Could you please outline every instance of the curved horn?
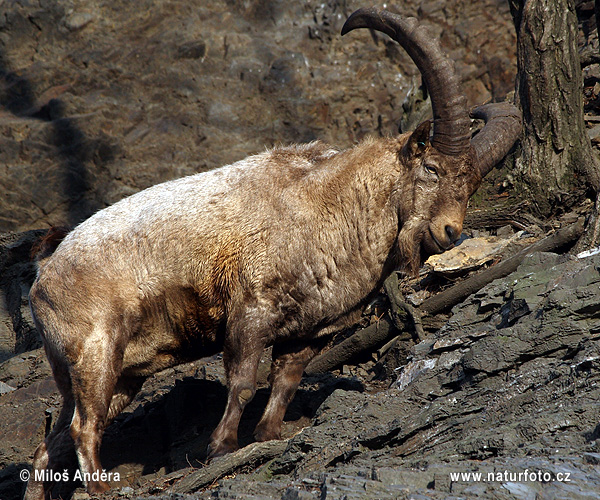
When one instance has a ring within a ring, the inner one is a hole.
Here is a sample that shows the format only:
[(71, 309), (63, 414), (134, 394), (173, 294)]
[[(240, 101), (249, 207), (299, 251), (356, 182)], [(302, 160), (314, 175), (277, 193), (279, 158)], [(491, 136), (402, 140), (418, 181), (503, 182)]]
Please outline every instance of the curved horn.
[(388, 35), (403, 47), (418, 67), (431, 98), (434, 118), (433, 146), (442, 153), (454, 156), (462, 155), (470, 149), (470, 120), (467, 107), (467, 100), (460, 90), (458, 77), (455, 72), (453, 62), (444, 55), (437, 40), (413, 18), (403, 18), (384, 10), (372, 7), (359, 9), (348, 18), (342, 29), (342, 35), (358, 28), (368, 28), (380, 31)]
[(485, 126), (471, 141), (476, 159), (476, 163), (479, 167), (482, 177), (488, 174), (495, 165), (506, 155), (520, 135), (522, 124), (522, 113), (514, 104), (505, 103), (496, 103), (480, 106), (471, 111), (471, 117), (485, 120)]

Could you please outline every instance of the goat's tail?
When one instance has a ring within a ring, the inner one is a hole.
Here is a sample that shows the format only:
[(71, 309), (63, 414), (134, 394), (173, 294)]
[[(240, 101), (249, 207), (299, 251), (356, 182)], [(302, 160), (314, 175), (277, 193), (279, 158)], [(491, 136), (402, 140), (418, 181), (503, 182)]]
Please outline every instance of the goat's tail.
[(54, 226), (49, 229), (45, 235), (40, 237), (36, 243), (31, 247), (31, 259), (38, 262), (50, 256), (70, 231), (70, 229), (64, 226)]

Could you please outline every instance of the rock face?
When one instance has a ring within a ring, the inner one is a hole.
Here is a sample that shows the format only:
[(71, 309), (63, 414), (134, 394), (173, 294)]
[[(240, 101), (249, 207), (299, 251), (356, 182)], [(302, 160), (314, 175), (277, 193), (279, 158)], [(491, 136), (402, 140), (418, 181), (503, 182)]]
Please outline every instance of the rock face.
[(28, 304), (28, 297), (29, 289), (35, 277), (36, 270), (35, 265), (30, 256), (33, 246), (39, 237), (47, 231), (43, 230), (34, 230), (23, 233), (0, 235), (0, 363), (16, 354), (41, 347), (41, 340), (34, 328)]
[[(404, 112), (402, 103), (419, 80), (417, 69), (401, 48), (384, 36), (356, 32), (341, 39), (339, 32), (346, 17), (364, 3), (340, 0), (295, 2), (278, 0), (130, 1), (40, 0), (4, 3), (0, 15), (0, 166), (0, 233), (58, 225), (73, 225), (105, 206), (139, 190), (159, 182), (224, 165), (277, 144), (321, 139), (344, 149), (368, 134), (394, 134)], [(452, 9), (439, 0), (411, 0), (402, 3), (402, 14), (420, 16), (457, 63), (470, 104), (479, 104), (492, 95), (500, 100), (513, 86), (515, 67), (515, 36), (506, 1), (494, 0), (453, 2)]]

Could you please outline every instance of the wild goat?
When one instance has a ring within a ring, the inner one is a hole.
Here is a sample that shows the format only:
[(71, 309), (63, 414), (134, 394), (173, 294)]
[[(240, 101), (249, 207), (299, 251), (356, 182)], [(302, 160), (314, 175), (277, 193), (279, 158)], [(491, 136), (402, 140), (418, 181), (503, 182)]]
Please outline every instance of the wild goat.
[[(35, 453), (34, 470), (64, 470), (74, 445), (82, 473), (88, 476), (102, 469), (98, 454), (104, 428), (128, 405), (148, 376), (168, 367), (223, 351), (229, 394), (225, 412), (209, 443), (211, 458), (238, 449), (237, 430), (242, 411), (255, 394), (257, 365), (265, 347), (273, 345), (270, 399), (254, 434), (258, 441), (278, 439), (286, 407), (294, 395), (306, 365), (317, 352), (321, 337), (354, 322), (390, 272), (400, 266), (414, 273), (426, 256), (449, 249), (460, 236), (468, 200), (494, 165), (509, 151), (520, 131), (521, 113), (511, 104), (492, 104), (475, 109), (474, 116), (486, 120), (483, 130), (471, 140), (469, 115), (452, 62), (444, 56), (437, 41), (414, 20), (372, 8), (356, 11), (345, 23), (342, 34), (364, 27), (384, 32), (403, 46), (419, 68), (432, 99), (434, 116), (432, 140), (428, 121), (411, 133), (389, 138), (369, 139), (343, 152), (318, 142), (277, 148), (224, 167), (151, 187), (98, 212), (67, 235), (52, 255), (40, 259), (38, 276), (30, 292), (31, 308), (64, 403), (55, 427)], [(42, 500), (53, 485), (31, 479), (25, 499)], [(93, 480), (86, 482), (90, 494), (109, 489), (107, 482)]]

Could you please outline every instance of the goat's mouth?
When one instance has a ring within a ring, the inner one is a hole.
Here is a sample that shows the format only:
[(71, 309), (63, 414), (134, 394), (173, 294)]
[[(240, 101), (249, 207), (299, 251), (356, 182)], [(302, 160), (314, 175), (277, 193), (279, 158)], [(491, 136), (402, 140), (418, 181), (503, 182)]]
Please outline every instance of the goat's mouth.
[(424, 250), (427, 255), (439, 254), (454, 247), (454, 244), (450, 243), (444, 246), (437, 238), (429, 226), (423, 237), (422, 244)]

